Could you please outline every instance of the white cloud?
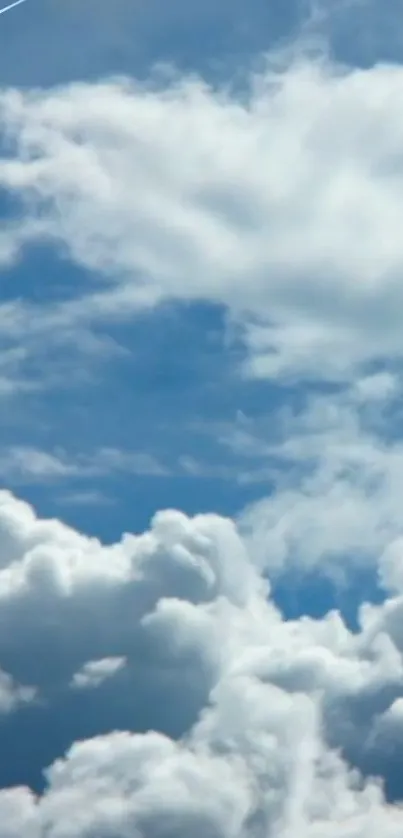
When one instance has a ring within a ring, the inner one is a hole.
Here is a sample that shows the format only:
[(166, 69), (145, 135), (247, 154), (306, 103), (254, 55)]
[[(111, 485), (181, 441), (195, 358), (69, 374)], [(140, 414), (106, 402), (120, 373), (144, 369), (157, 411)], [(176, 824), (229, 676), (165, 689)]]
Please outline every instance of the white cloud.
[(3, 476), (10, 484), (36, 482), (64, 481), (70, 478), (81, 479), (87, 479), (115, 473), (122, 473), (153, 476), (165, 476), (169, 473), (167, 468), (154, 456), (146, 452), (126, 451), (116, 448), (103, 448), (84, 454), (79, 453), (72, 456), (60, 448), (50, 452), (29, 446), (19, 445), (11, 445), (0, 449), (0, 469)]
[(351, 388), (340, 392), (307, 398), (305, 406), (294, 414), (291, 409), (281, 409), (256, 426), (253, 421), (240, 421), (222, 437), (222, 442), (247, 464), (259, 460), (259, 467), (270, 478), (273, 488), (270, 494), (253, 503), (239, 515), (239, 523), (257, 563), (274, 573), (293, 568), (303, 571), (317, 569), (341, 581), (349, 574), (349, 568), (374, 568), (380, 557), (402, 534), (400, 499), (403, 488), (403, 449), (399, 434), (394, 433), (395, 421), (387, 417), (399, 404), (400, 392), (394, 379), (392, 387), (389, 376), (376, 376), (355, 382)]
[(32, 701), (35, 697), (36, 692), (34, 688), (31, 687), (18, 685), (10, 675), (0, 669), (0, 714), (10, 713), (21, 705)]
[[(337, 758), (324, 753), (317, 738), (309, 702), (301, 700), (280, 704), (281, 696), (271, 695), (274, 705), (271, 710), (263, 710), (264, 694), (247, 696), (262, 713), (260, 722), (266, 735), (257, 741), (258, 753), (247, 752), (245, 743), (237, 742), (238, 730), (234, 730), (234, 742), (242, 747), (241, 756), (230, 747), (222, 755), (209, 752), (198, 738), (184, 747), (155, 734), (138, 736), (121, 733), (75, 745), (65, 761), (56, 763), (48, 773), (49, 790), (36, 806), (25, 789), (4, 792), (0, 800), (4, 837), (29, 834), (42, 838), (47, 832), (56, 835), (82, 836), (101, 834), (126, 837), (132, 834), (169, 836), (202, 835), (227, 836), (267, 835), (285, 838), (304, 835), (310, 838), (345, 836), (351, 838), (374, 836), (381, 830), (385, 838), (394, 838), (400, 834), (402, 814), (383, 805), (379, 791), (369, 784), (363, 792)], [(294, 750), (287, 740), (287, 725), (300, 732), (300, 741)], [(284, 806), (284, 793), (295, 792), (294, 805)]]
[(397, 393), (399, 386), (397, 377), (389, 372), (384, 372), (365, 376), (356, 382), (356, 395), (358, 402), (369, 403), (372, 401), (382, 401), (387, 400)]
[(45, 479), (59, 479), (75, 475), (77, 471), (75, 465), (66, 461), (62, 458), (53, 454), (30, 447), (20, 446), (10, 446), (0, 454), (0, 467), (3, 475), (9, 479), (17, 476), (23, 480), (28, 479), (40, 480)]
[(59, 334), (68, 326), (81, 330), (93, 321), (127, 317), (136, 308), (171, 297), (224, 303), (243, 326), (251, 355), (251, 372), (258, 375), (303, 374), (345, 377), (357, 365), (377, 358), (402, 357), (400, 318), (403, 251), (400, 232), (401, 148), (403, 124), (397, 104), (403, 93), (403, 69), (398, 66), (376, 66), (367, 70), (343, 69), (324, 61), (303, 61), (255, 78), (247, 103), (233, 94), (211, 90), (195, 77), (158, 88), (125, 81), (84, 84), (43, 92), (2, 91), (0, 106), (2, 123), (15, 148), (0, 164), (0, 184), (21, 197), (24, 209), (20, 235), (29, 239), (52, 238), (77, 261), (105, 277), (96, 288), (88, 288), (81, 298), (42, 310), (38, 320), (30, 317), (27, 330)]
[(78, 672), (74, 674), (72, 681), (72, 686), (76, 688), (82, 689), (98, 687), (104, 681), (112, 676), (125, 666), (126, 661), (124, 657), (110, 657), (95, 661), (88, 661)]
[[(3, 838), (50, 835), (77, 838), (101, 834), (124, 838), (137, 832), (144, 836), (207, 835), (243, 837), (276, 835), (287, 838), (399, 836), (402, 816), (398, 808), (387, 805), (378, 784), (362, 778), (345, 760), (365, 770), (368, 754), (381, 764), (386, 740), (390, 753), (389, 718), (396, 728), (396, 742), (400, 741), (402, 716), (398, 711), (403, 693), (402, 592), (378, 607), (365, 606), (357, 635), (349, 631), (336, 611), (323, 619), (284, 620), (268, 597), (267, 589), (231, 522), (215, 516), (187, 517), (173, 510), (158, 514), (149, 532), (139, 536), (126, 535), (119, 544), (104, 546), (54, 521), (40, 521), (29, 507), (4, 491), (0, 497), (1, 568), (0, 573), (0, 655), (36, 673), (39, 698), (50, 704), (63, 693), (94, 702), (90, 707), (112, 707), (123, 694), (131, 709), (130, 728), (139, 726), (138, 701), (142, 695), (151, 714), (148, 733), (112, 733), (72, 745), (65, 759), (59, 760), (47, 771), (47, 789), (36, 801), (26, 788), (0, 791), (0, 819)], [(188, 722), (176, 742), (164, 730), (163, 712), (174, 707)], [(35, 667), (34, 649), (47, 638), (41, 650), (49, 668)], [(79, 677), (93, 689), (77, 691)], [(198, 698), (191, 715), (187, 715), (196, 690)], [(119, 727), (119, 716), (110, 716), (111, 727)], [(61, 706), (63, 725), (67, 723), (66, 710)]]
[(135, 451), (128, 451), (115, 448), (106, 448), (102, 448), (93, 455), (94, 463), (94, 468), (100, 472), (117, 471), (141, 475), (158, 476), (167, 476), (169, 473), (168, 469), (155, 457), (147, 452)]
[(115, 499), (97, 490), (82, 490), (84, 491), (72, 492), (65, 492), (58, 495), (57, 502), (62, 506), (73, 506), (80, 507), (93, 506), (98, 507), (114, 505)]
[[(376, 432), (385, 403), (399, 395), (399, 380), (390, 373), (361, 372), (348, 390), (331, 399), (318, 398), (297, 416), (283, 412), (268, 436), (255, 434), (245, 417), (227, 444), (274, 475), (273, 462), (287, 467), (273, 494), (243, 514), (239, 527), (217, 515), (187, 516), (172, 509), (156, 514), (148, 531), (106, 546), (56, 521), (44, 521), (9, 492), (0, 492), (0, 664), (0, 708), (19, 714), (18, 702), (34, 696), (19, 684), (35, 684), (31, 736), (38, 713), (57, 721), (70, 738), (71, 747), (47, 770), (45, 791), (36, 798), (26, 787), (0, 790), (0, 838), (104, 838), (206, 836), (210, 838), (396, 838), (402, 831), (402, 811), (388, 804), (379, 783), (365, 778), (377, 772), (388, 782), (403, 731), (403, 592), (400, 497), (403, 486), (403, 453), (400, 441), (381, 439)], [(223, 302), (248, 341), (251, 374), (350, 377), (357, 366), (381, 357), (402, 357), (400, 273), (403, 265), (400, 219), (402, 117), (397, 106), (403, 92), (403, 71), (397, 67), (376, 67), (364, 72), (304, 61), (255, 78), (249, 101), (206, 88), (197, 78), (159, 88), (123, 81), (75, 85), (46, 92), (0, 92), (0, 115), (5, 132), (16, 147), (0, 163), (0, 184), (22, 197), (23, 217), (1, 241), (0, 256), (7, 265), (23, 241), (51, 240), (96, 274), (79, 299), (35, 308), (16, 303), (1, 312), (5, 341), (37, 347), (65, 335), (94, 347), (85, 330), (170, 298)], [(283, 620), (261, 573), (320, 567), (347, 575), (356, 561), (376, 568), (389, 596), (381, 606), (364, 605), (355, 635), (336, 611), (321, 619)], [(107, 449), (72, 460), (62, 451), (48, 453), (21, 447), (3, 451), (3, 469), (45, 478), (125, 470), (161, 474), (161, 465), (143, 453)], [(3, 377), (18, 374), (19, 361), (10, 351)], [(102, 716), (102, 737), (84, 739), (86, 718), (91, 732)], [(181, 467), (198, 472), (198, 461), (184, 459)]]

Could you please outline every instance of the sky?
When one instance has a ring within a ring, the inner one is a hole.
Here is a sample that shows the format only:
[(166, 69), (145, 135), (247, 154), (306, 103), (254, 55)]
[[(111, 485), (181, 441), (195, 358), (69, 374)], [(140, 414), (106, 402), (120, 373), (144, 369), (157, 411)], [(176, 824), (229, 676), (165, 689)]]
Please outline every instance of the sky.
[(401, 502), (403, 491), (403, 239), (401, 233), (403, 182), (403, 2), (374, 0), (169, 0), (27, 0), (0, 17), (0, 838), (379, 838), (401, 838), (403, 822), (403, 532)]

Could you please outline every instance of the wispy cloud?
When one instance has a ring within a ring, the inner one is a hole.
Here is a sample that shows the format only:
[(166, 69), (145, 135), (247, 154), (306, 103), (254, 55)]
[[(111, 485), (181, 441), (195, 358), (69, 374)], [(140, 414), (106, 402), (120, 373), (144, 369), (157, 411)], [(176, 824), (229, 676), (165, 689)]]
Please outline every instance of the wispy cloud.
[(222, 440), (241, 461), (248, 463), (257, 461), (271, 473), (272, 489), (268, 496), (252, 504), (240, 515), (240, 526), (248, 539), (257, 561), (275, 573), (297, 566), (309, 572), (314, 568), (321, 573), (344, 577), (350, 567), (371, 568), (388, 545), (401, 536), (400, 496), (403, 486), (403, 447), (400, 434), (391, 433), (396, 423), (384, 417), (385, 408), (399, 403), (399, 391), (395, 390), (389, 377), (372, 376), (349, 389), (327, 395), (308, 396), (305, 407), (295, 413), (284, 410), (257, 423), (250, 420), (249, 425), (228, 433)]
[(62, 450), (51, 452), (44, 451), (28, 446), (10, 446), (6, 449), (0, 450), (0, 468), (4, 479), (20, 484), (32, 482), (50, 482), (66, 480), (70, 478), (87, 479), (115, 473), (123, 473), (153, 476), (166, 476), (169, 472), (159, 461), (150, 454), (109, 448), (101, 448), (91, 453), (81, 454), (70, 454)]
[(71, 685), (75, 689), (92, 689), (96, 688), (105, 681), (112, 677), (122, 669), (126, 663), (126, 659), (122, 657), (112, 657), (94, 661), (86, 662), (80, 670), (74, 674)]
[(56, 499), (57, 504), (62, 508), (65, 507), (95, 507), (112, 506), (117, 502), (114, 498), (98, 490), (82, 490), (84, 491), (65, 492), (59, 493)]
[(260, 376), (296, 375), (346, 379), (358, 365), (385, 357), (402, 357), (399, 276), (403, 264), (399, 195), (402, 173), (398, 148), (403, 127), (396, 104), (401, 98), (403, 75), (400, 68), (383, 66), (362, 70), (341, 68), (326, 61), (305, 61), (254, 77), (249, 102), (209, 89), (198, 79), (177, 80), (165, 89), (152, 89), (132, 82), (77, 86), (35, 95), (4, 91), (1, 100), (2, 123), (16, 142), (14, 154), (0, 163), (0, 183), (22, 200), (21, 236), (33, 240), (42, 238), (68, 250), (71, 259), (105, 278), (97, 290), (88, 289), (73, 301), (39, 313), (35, 329), (58, 333), (130, 317), (135, 310), (167, 298), (201, 299), (225, 304), (239, 323), (249, 356), (248, 373)]

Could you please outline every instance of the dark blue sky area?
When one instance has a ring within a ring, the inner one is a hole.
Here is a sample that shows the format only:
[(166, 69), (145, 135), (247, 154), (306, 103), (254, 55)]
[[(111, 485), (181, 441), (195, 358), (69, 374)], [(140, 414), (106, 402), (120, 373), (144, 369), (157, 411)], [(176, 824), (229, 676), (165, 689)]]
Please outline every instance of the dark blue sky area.
[[(91, 79), (110, 74), (127, 74), (145, 78), (155, 63), (170, 63), (182, 70), (199, 71), (212, 80), (231, 79), (232, 84), (238, 75), (264, 52), (276, 45), (284, 45), (298, 33), (307, 37), (323, 37), (324, 33), (334, 55), (341, 60), (365, 66), (376, 60), (400, 60), (402, 56), (401, 27), (396, 25), (402, 14), (401, 0), (391, 0), (385, 5), (369, 0), (365, 4), (326, 2), (313, 4), (306, 0), (223, 0), (218, 4), (208, 0), (202, 4), (173, 0), (169, 3), (159, 0), (143, 3), (132, 0), (117, 0), (112, 4), (99, 0), (70, 0), (56, 3), (52, 0), (30, 0), (2, 19), (0, 30), (0, 78), (3, 85), (48, 86), (79, 79)], [(322, 10), (307, 26), (309, 10), (315, 5)]]

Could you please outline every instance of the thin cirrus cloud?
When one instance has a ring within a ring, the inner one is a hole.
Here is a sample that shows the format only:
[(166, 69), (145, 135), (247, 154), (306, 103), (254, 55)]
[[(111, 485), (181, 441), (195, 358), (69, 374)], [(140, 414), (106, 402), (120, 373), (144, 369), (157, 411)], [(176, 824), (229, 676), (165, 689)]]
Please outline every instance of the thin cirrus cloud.
[(89, 479), (116, 473), (126, 473), (136, 475), (145, 475), (163, 477), (169, 474), (168, 469), (153, 456), (144, 452), (124, 451), (113, 448), (102, 448), (92, 453), (70, 456), (64, 451), (49, 452), (28, 446), (9, 446), (0, 451), (0, 467), (3, 474), (12, 483), (59, 481), (67, 480), (72, 478), (81, 479)]

